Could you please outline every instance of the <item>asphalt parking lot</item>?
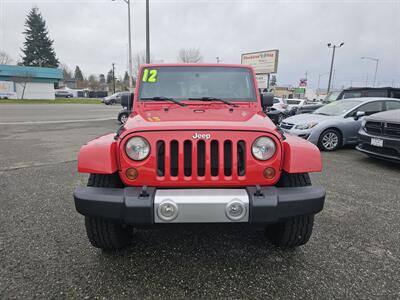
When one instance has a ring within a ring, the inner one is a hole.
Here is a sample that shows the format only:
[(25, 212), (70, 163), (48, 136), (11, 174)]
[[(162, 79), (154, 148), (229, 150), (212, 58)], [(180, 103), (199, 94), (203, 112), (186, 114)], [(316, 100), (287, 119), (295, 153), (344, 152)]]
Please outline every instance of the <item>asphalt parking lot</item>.
[[(46, 105), (38, 116), (27, 108), (0, 105), (0, 298), (113, 298), (117, 299), (148, 298), (264, 298), (308, 298), (312, 299), (347, 298), (393, 299), (400, 297), (400, 166), (370, 159), (351, 148), (331, 153), (323, 153), (324, 173), (312, 174), (312, 181), (327, 187), (326, 208), (316, 218), (313, 236), (308, 244), (296, 250), (282, 251), (265, 241), (262, 230), (236, 227), (185, 226), (152, 230), (141, 229), (135, 232), (135, 243), (127, 249), (114, 253), (105, 253), (90, 246), (84, 228), (83, 217), (75, 211), (72, 194), (76, 185), (85, 185), (88, 176), (76, 173), (76, 154), (83, 143), (99, 135), (116, 130), (120, 125), (114, 120), (119, 107), (72, 105), (51, 105), (52, 114), (46, 112)], [(100, 110), (90, 112), (90, 121), (78, 115), (94, 109)], [(59, 123), (60, 119), (73, 122)]]

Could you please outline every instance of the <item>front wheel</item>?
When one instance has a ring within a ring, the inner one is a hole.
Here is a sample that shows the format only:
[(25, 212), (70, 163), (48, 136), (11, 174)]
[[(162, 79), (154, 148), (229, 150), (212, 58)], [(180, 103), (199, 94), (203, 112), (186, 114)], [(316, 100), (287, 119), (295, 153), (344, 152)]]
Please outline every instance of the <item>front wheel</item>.
[[(133, 230), (131, 226), (114, 222), (111, 220), (88, 217), (85, 217), (85, 225), (88, 239), (93, 246), (100, 249), (109, 250), (119, 249), (128, 246), (131, 242), (133, 234)], [(122, 188), (123, 184), (120, 179), (118, 173), (112, 174), (90, 174), (87, 186), (109, 188)]]
[[(277, 246), (285, 248), (294, 248), (306, 244), (310, 238), (313, 230), (314, 215), (306, 215), (293, 218), (267, 227), (266, 234), (269, 241)], [(287, 173), (282, 173), (281, 177), (276, 187), (302, 187), (311, 185), (311, 181), (308, 173), (297, 173), (293, 174)]]
[(340, 148), (342, 142), (342, 138), (340, 133), (338, 130), (334, 129), (328, 129), (323, 132), (320, 136), (319, 140), (318, 145), (321, 150), (328, 151), (334, 151)]

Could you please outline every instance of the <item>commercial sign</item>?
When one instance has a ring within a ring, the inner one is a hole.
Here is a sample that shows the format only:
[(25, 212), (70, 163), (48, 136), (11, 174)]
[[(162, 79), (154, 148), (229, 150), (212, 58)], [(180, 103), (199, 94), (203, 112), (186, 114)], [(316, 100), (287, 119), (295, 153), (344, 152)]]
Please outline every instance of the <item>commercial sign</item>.
[(268, 88), (268, 75), (266, 74), (256, 74), (256, 78), (258, 85), (259, 88), (263, 89)]
[(263, 51), (250, 53), (246, 53), (241, 55), (241, 63), (244, 64), (253, 66), (256, 74), (267, 74), (276, 73), (277, 71), (278, 62), (279, 50), (270, 50), (266, 51)]
[(306, 87), (307, 85), (307, 79), (306, 78), (302, 78), (301, 80), (300, 78), (299, 86), (302, 87)]
[(16, 93), (15, 92), (14, 82), (10, 81), (0, 81), (0, 96), (3, 97), (8, 97), (15, 96)]

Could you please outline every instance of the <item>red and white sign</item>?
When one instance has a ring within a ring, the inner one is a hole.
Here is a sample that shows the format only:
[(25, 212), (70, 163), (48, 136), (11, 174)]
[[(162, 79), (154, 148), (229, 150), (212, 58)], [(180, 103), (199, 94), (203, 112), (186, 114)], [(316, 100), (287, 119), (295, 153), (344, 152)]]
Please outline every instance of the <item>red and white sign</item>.
[(241, 55), (241, 63), (244, 64), (253, 66), (256, 74), (267, 74), (276, 73), (277, 71), (278, 62), (279, 50), (270, 50), (266, 51), (256, 52), (250, 53), (246, 53)]

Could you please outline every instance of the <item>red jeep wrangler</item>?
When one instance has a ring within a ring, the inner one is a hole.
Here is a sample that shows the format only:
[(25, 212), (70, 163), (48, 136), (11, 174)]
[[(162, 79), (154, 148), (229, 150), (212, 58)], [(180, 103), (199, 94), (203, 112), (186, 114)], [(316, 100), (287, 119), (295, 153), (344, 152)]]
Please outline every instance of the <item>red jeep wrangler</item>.
[(120, 128), (116, 134), (110, 134), (94, 139), (80, 149), (78, 161), (78, 172), (91, 173), (86, 187), (78, 187), (74, 193), (75, 205), (78, 212), (84, 215), (87, 234), (92, 246), (104, 249), (116, 249), (128, 245), (132, 238), (132, 226), (169, 223), (245, 223), (266, 225), (266, 235), (273, 244), (284, 247), (295, 247), (305, 244), (311, 236), (315, 214), (322, 210), (326, 191), (320, 186), (311, 185), (309, 172), (320, 172), (322, 168), (320, 153), (316, 146), (298, 137), (283, 134), (262, 111), (262, 106), (272, 106), (272, 95), (259, 95), (253, 67), (241, 65), (204, 64), (142, 65), (140, 70), (133, 101), (133, 109), (126, 124)]

